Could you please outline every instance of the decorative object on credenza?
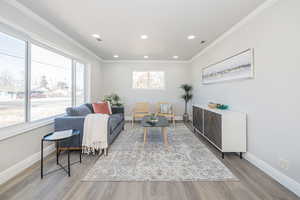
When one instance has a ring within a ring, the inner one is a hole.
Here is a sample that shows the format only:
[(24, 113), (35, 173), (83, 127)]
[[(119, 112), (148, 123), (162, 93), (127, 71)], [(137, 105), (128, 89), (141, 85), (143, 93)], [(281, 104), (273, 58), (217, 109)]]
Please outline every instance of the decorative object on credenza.
[(209, 102), (208, 107), (212, 109), (218, 108), (217, 107), (218, 104), (211, 102)]
[(187, 110), (187, 106), (188, 102), (192, 99), (193, 95), (192, 96), (191, 92), (193, 88), (191, 85), (187, 84), (183, 84), (179, 87), (184, 90), (184, 94), (180, 97), (185, 101), (185, 113), (183, 115), (183, 120), (184, 122), (188, 122), (189, 120), (189, 116)]
[(109, 101), (112, 106), (122, 106), (123, 104), (122, 105), (120, 96), (114, 93), (113, 93), (109, 95), (105, 95), (103, 101)]
[(226, 110), (230, 107), (228, 105), (215, 103), (211, 102), (209, 102), (208, 107), (212, 109), (215, 109)]
[(225, 59), (217, 63), (211, 65), (202, 69), (202, 83), (204, 84), (208, 84), (226, 81), (241, 79), (253, 78), (254, 77), (253, 54), (253, 49), (248, 49), (231, 57)]
[(217, 108), (221, 110), (226, 110), (230, 107), (228, 105), (222, 104), (217, 104)]

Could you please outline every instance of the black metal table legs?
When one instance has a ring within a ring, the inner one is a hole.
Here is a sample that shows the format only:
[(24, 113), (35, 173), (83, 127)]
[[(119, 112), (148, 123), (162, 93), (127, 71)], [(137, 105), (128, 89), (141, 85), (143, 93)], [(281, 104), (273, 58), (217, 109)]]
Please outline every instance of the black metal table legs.
[[(82, 161), (82, 148), (80, 148), (79, 151), (80, 164)], [(81, 147), (82, 147), (81, 140), (80, 134), (78, 137), (79, 139), (79, 147)]]
[(68, 176), (70, 177), (71, 176), (70, 167), (70, 151), (68, 147)]
[[(59, 147), (59, 141), (56, 141), (56, 162), (60, 167), (61, 168), (67, 173), (70, 178), (71, 174), (71, 170), (70, 165), (71, 167), (70, 158), (70, 146), (68, 147), (67, 152), (67, 169), (59, 163), (59, 158), (60, 154)], [(44, 175), (43, 171), (44, 169), (43, 162), (43, 155), (44, 139), (42, 139), (41, 142), (41, 178), (42, 180)], [(79, 156), (79, 161), (81, 164), (82, 160), (82, 153), (80, 149)], [(79, 145), (81, 141), (80, 136), (79, 135)], [(54, 171), (56, 171), (55, 169)], [(50, 173), (49, 171), (48, 173)]]
[(68, 146), (67, 151), (67, 169), (59, 163), (59, 157), (60, 153), (58, 149), (59, 147), (59, 141), (57, 141), (57, 165), (58, 165), (67, 173), (69, 177), (71, 176), (70, 161), (70, 146)]
[(43, 179), (43, 138), (41, 141), (41, 179)]
[[(58, 165), (67, 172), (68, 176), (70, 176), (70, 151), (68, 147), (68, 151), (67, 149), (68, 152), (68, 170), (65, 169), (64, 166), (62, 166), (59, 162), (59, 155), (58, 144), (58, 140), (56, 143), (56, 161), (57, 165)], [(41, 143), (41, 178), (42, 180), (44, 175), (43, 170), (43, 145), (44, 141), (42, 138)]]
[(58, 166), (59, 162), (59, 159), (58, 161), (59, 153), (60, 153), (58, 147), (59, 143), (58, 145), (58, 141), (56, 141), (56, 162)]

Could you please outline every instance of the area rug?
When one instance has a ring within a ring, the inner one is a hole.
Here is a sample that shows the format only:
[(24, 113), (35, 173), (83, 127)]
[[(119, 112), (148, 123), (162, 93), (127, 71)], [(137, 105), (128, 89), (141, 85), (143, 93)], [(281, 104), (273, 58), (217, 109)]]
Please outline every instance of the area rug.
[(159, 128), (151, 128), (148, 133), (148, 143), (144, 145), (143, 140), (143, 128), (139, 127), (133, 128), (129, 127), (120, 134), (109, 150), (108, 157), (101, 156), (82, 181), (236, 181), (238, 180), (226, 166), (219, 160), (216, 157), (184, 124), (178, 124), (176, 129), (168, 128), (169, 145), (167, 148), (163, 142), (163, 137)]

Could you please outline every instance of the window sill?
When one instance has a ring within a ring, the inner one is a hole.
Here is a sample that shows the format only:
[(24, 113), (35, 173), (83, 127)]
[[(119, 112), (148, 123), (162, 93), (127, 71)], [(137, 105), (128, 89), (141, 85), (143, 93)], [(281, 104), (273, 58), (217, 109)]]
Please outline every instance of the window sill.
[(54, 123), (54, 118), (59, 116), (55, 116), (50, 118), (38, 121), (25, 123), (8, 127), (0, 129), (0, 141), (5, 140), (12, 137), (19, 135), (23, 133), (31, 131), (38, 128), (44, 127), (50, 125)]

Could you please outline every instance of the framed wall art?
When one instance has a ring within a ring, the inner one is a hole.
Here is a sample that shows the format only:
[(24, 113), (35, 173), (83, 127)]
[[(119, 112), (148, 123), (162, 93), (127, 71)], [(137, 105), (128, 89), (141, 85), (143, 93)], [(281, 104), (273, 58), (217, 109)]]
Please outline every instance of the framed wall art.
[(221, 82), (228, 81), (243, 79), (254, 78), (254, 74), (253, 49), (248, 49), (235, 55), (231, 57), (225, 59), (217, 63), (211, 65), (202, 69), (202, 83), (205, 84), (209, 84)]

